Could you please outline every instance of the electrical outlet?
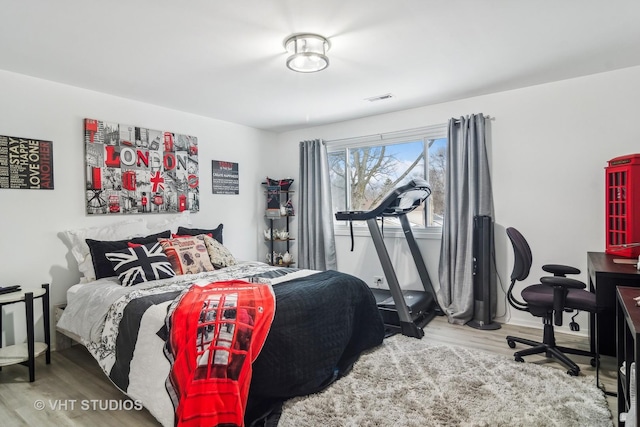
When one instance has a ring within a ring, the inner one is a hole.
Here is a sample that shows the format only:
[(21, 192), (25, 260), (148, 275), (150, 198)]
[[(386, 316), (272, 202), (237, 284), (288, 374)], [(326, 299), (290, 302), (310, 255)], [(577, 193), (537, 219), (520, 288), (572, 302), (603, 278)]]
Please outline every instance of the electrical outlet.
[(376, 287), (377, 288), (382, 288), (382, 287), (384, 283), (384, 278), (381, 276), (374, 276), (373, 279), (374, 284)]

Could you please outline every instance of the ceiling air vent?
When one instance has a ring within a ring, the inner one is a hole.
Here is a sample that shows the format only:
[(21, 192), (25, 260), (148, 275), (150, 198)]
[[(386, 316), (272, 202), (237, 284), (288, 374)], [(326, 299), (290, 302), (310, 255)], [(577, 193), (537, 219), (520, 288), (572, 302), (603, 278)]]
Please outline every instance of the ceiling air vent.
[(364, 99), (370, 102), (374, 102), (379, 101), (386, 100), (390, 99), (394, 97), (394, 95), (390, 93), (387, 93), (387, 94), (366, 98)]

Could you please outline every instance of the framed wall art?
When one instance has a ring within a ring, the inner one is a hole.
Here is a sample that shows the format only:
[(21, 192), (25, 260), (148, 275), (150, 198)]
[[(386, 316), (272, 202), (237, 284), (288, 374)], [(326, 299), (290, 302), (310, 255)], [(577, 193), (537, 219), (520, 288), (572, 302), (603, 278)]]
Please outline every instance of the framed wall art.
[(86, 172), (86, 213), (91, 214), (121, 214), (174, 213), (185, 211), (197, 212), (199, 208), (199, 180), (198, 143), (196, 137), (165, 131), (148, 129), (124, 124), (108, 122), (92, 119), (84, 119), (84, 133)]
[(52, 142), (20, 137), (4, 136), (0, 135), (0, 189), (54, 189)]
[(239, 195), (239, 170), (238, 163), (224, 161), (212, 160), (212, 194), (222, 194)]

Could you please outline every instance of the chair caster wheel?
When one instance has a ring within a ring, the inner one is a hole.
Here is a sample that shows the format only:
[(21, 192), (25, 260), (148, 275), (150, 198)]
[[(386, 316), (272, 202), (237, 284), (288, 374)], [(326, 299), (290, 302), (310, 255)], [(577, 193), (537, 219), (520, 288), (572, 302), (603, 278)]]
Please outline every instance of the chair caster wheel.
[(590, 361), (591, 366), (594, 367), (598, 367), (599, 363), (599, 362), (596, 358), (592, 358)]
[(515, 356), (514, 359), (517, 363), (518, 362), (524, 363), (524, 359), (520, 356)]
[(515, 341), (511, 340), (507, 340), (508, 346), (513, 349), (514, 347), (515, 349), (516, 345)]
[(567, 371), (567, 375), (568, 374), (571, 376), (577, 376), (579, 375), (579, 371), (574, 369), (571, 369)]

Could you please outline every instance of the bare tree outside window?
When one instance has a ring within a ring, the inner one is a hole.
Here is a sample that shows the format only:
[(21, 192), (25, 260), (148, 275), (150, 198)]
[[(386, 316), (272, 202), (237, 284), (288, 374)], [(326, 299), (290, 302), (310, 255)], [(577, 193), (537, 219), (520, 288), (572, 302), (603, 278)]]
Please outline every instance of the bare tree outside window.
[[(424, 227), (441, 226), (444, 210), (444, 192), (446, 157), (446, 138), (437, 139), (421, 139), (392, 144), (362, 147), (345, 148), (329, 151), (329, 162), (331, 173), (333, 204), (334, 211), (345, 210), (371, 210), (394, 188), (416, 178), (427, 179), (432, 188), (432, 195), (426, 202), (427, 207), (418, 208), (409, 215), (409, 219), (412, 224)], [(395, 219), (388, 219), (393, 225)]]

